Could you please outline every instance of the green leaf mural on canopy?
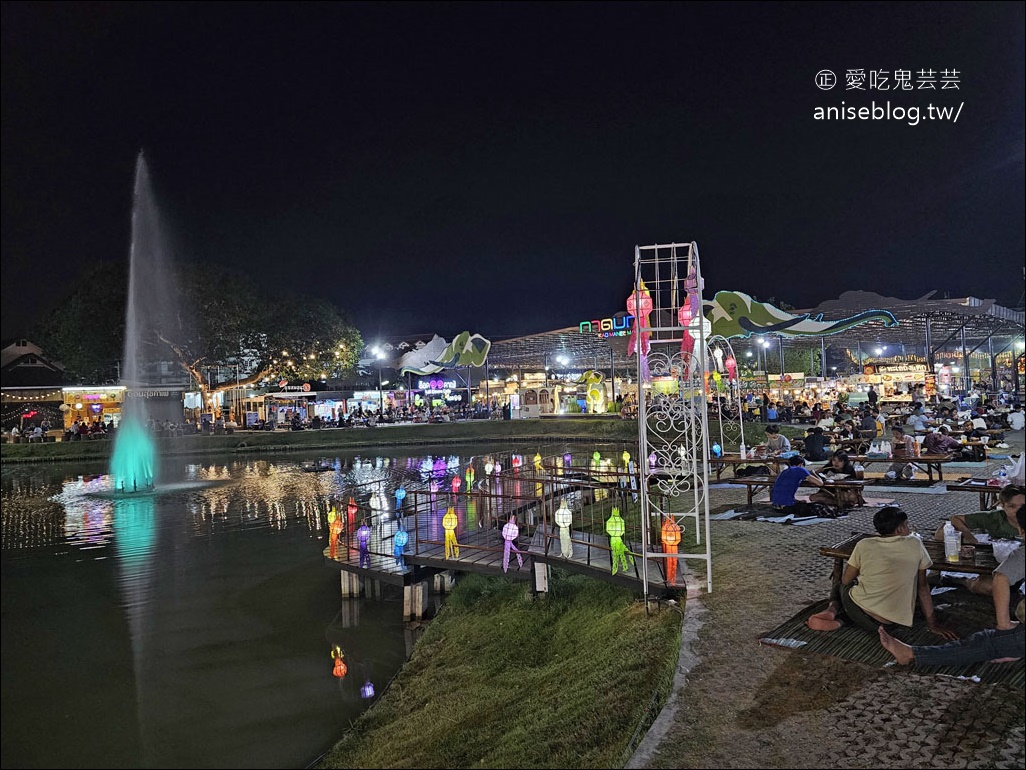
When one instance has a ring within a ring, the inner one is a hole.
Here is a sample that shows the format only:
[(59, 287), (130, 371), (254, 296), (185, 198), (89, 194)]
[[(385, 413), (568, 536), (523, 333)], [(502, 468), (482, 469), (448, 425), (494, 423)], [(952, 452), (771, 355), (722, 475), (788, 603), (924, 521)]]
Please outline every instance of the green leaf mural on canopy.
[(711, 334), (726, 338), (749, 337), (753, 334), (764, 334), (771, 333), (786, 336), (818, 336), (838, 333), (863, 323), (878, 320), (883, 321), (886, 326), (894, 326), (899, 323), (890, 312), (883, 310), (868, 310), (847, 318), (835, 320), (824, 320), (822, 314), (791, 314), (770, 304), (758, 301), (743, 292), (731, 291), (718, 291), (711, 302), (706, 302), (706, 317), (711, 323)]
[(469, 331), (464, 331), (456, 336), (438, 355), (425, 361), (404, 363), (401, 367), (402, 374), (409, 372), (419, 375), (428, 375), (436, 373), (447, 367), (472, 366), (478, 367), (483, 366), (490, 350), (491, 341), (478, 334), (471, 335)]

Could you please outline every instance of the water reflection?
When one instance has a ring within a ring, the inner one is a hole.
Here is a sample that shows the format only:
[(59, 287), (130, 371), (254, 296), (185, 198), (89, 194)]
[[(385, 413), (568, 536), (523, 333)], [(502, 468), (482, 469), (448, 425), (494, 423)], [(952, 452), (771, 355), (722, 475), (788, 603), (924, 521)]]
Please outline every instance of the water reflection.
[[(328, 747), (369, 702), (359, 691), (370, 681), (378, 697), (411, 650), (424, 626), (402, 623), (400, 589), (385, 587), (384, 600), (339, 599), (338, 572), (322, 563), (330, 504), (345, 512), (347, 532), (359, 523), (347, 504), (352, 495), (363, 519), (373, 499), (391, 528), (395, 523), (396, 489), (409, 493), (405, 506), (434, 487), (432, 530), (440, 540), (454, 475), (464, 478), (463, 490), (501, 483), (511, 490), (517, 483), (509, 453), (455, 454), (448, 448), (391, 457), (337, 454), (304, 469), (304, 457), (224, 457), (198, 462), (167, 458), (160, 493), (127, 499), (111, 498), (111, 480), (98, 464), (4, 467), (1, 474), (3, 591), (3, 766), (222, 767), (253, 766), (303, 767)], [(466, 528), (494, 515), (462, 493), (467, 506), (456, 506)], [(336, 644), (345, 654), (348, 676), (336, 678), (329, 652)]]

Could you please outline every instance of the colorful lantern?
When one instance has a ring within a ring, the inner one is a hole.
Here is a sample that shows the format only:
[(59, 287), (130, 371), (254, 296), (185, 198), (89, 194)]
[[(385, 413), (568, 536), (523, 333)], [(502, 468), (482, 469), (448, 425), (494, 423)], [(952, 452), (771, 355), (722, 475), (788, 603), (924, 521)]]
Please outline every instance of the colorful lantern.
[(465, 474), (465, 478), (468, 489), (468, 492), (472, 487), (474, 482), (475, 476), (475, 471), (472, 462), (468, 464)]
[[(661, 538), (664, 552), (675, 554), (678, 552), (678, 546), (681, 541), (681, 528), (672, 516), (667, 516), (664, 521), (661, 528)], [(677, 557), (666, 558), (666, 581), (667, 585), (676, 583)]]
[(644, 327), (648, 327), (648, 317), (654, 308), (652, 298), (643, 280), (639, 280), (636, 290), (631, 292), (626, 301), (627, 312), (634, 317), (634, 325), (630, 334), (627, 355), (629, 356), (636, 352), (643, 356), (648, 355), (650, 333), (646, 331), (639, 331)]
[(626, 526), (618, 508), (613, 507), (609, 518), (606, 522), (606, 531), (610, 538), (611, 552), (611, 564), (612, 574), (616, 574), (618, 568), (626, 571), (632, 561), (627, 552), (627, 548), (622, 539), (626, 531)]
[(523, 561), (520, 550), (516, 547), (515, 542), (519, 535), (519, 529), (517, 524), (515, 515), (511, 515), (509, 521), (502, 527), (502, 536), (505, 542), (504, 546), (503, 561), (503, 571), (508, 572), (510, 552), (515, 552), (519, 567), (523, 567)]
[(404, 486), (400, 485), (400, 487), (395, 491), (396, 503), (396, 508), (397, 512), (401, 509), (403, 502), (407, 495), (407, 491), (405, 490)]
[(502, 466), (501, 462), (497, 461), (495, 461), (494, 466), (494, 472), (496, 476), (500, 475), (502, 470)]
[(459, 558), (459, 544), (458, 544), (455, 531), (458, 524), (458, 519), (453, 507), (449, 507), (442, 520), (442, 525), (445, 531), (445, 559)]
[(728, 356), (724, 362), (728, 377), (728, 381), (733, 382), (737, 380), (737, 364), (736, 359), (732, 356)]
[(355, 522), (356, 516), (358, 512), (358, 506), (354, 498), (350, 496), (347, 506), (347, 512), (349, 524), (351, 527)]
[(519, 471), (522, 463), (522, 459), (520, 455), (513, 455), (511, 459), (512, 468), (516, 471)]
[(572, 465), (572, 456), (570, 452), (566, 452), (563, 457), (563, 461), (564, 465), (568, 467)]
[(458, 495), (462, 484), (462, 479), (458, 476), (453, 476), (451, 483), (452, 491), (453, 495)]
[(338, 645), (334, 645), (331, 650), (331, 657), (334, 661), (333, 669), (332, 673), (336, 678), (341, 679), (345, 677), (348, 671), (348, 668), (344, 661), (344, 654)]
[(658, 459), (657, 455), (655, 451), (650, 453), (648, 459), (650, 468), (656, 468), (658, 464)]
[(554, 515), (554, 520), (559, 530), (561, 553), (564, 558), (573, 558), (572, 535), (571, 531), (572, 521), (572, 511), (567, 506), (565, 498), (560, 504)]
[(625, 469), (629, 470), (631, 457), (630, 452), (625, 449), (621, 456), (624, 464)]
[(393, 537), (393, 542), (394, 546), (393, 553), (396, 563), (401, 569), (405, 569), (404, 550), (409, 541), (409, 534), (401, 525)]
[(368, 679), (360, 689), (361, 697), (364, 699), (372, 699), (375, 695), (375, 688), (372, 682)]
[(495, 467), (490, 457), (485, 463), (484, 467), (486, 475), (490, 477)]
[(343, 531), (343, 523), (333, 504), (328, 513), (329, 531), (329, 555), (331, 559), (337, 559), (338, 543), (339, 539)]
[(542, 458), (540, 454), (536, 452), (536, 454), (533, 459), (534, 469), (539, 473), (543, 473)]
[(362, 568), (370, 568), (371, 564), (371, 560), (369, 550), (369, 540), (373, 531), (365, 520), (356, 533), (356, 537), (359, 551), (359, 566)]
[(429, 490), (431, 495), (435, 495), (439, 490), (439, 486), (436, 480), (432, 478), (429, 484)]

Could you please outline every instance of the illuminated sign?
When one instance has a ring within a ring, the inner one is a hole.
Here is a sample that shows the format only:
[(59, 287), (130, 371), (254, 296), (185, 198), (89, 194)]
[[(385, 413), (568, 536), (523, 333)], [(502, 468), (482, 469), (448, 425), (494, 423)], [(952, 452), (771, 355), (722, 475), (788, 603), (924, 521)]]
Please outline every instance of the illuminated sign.
[(580, 333), (598, 333), (599, 337), (629, 336), (630, 323), (636, 318), (632, 315), (628, 314), (620, 317), (605, 318), (588, 321), (582, 321), (578, 324)]
[(904, 374), (908, 373), (925, 374), (927, 370), (926, 364), (914, 363), (906, 363), (904, 364), (882, 364), (866, 365), (864, 368), (864, 374)]
[(445, 380), (438, 378), (433, 378), (429, 380), (422, 379), (418, 380), (418, 389), (431, 392), (440, 392), (446, 390), (456, 389), (457, 385), (456, 380)]

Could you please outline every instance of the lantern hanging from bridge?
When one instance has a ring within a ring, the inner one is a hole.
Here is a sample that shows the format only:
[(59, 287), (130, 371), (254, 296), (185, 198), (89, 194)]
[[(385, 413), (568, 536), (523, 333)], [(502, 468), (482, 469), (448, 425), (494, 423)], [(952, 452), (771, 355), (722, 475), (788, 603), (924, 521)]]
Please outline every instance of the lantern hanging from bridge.
[(502, 527), (502, 536), (504, 540), (503, 567), (504, 572), (508, 572), (509, 560), (511, 551), (515, 552), (519, 567), (523, 567), (523, 559), (520, 551), (516, 545), (516, 541), (519, 535), (519, 529), (515, 515), (511, 515), (508, 522)]
[(458, 519), (454, 507), (449, 507), (442, 520), (442, 525), (445, 532), (445, 559), (459, 558), (459, 546), (456, 535), (456, 530), (458, 523)]
[(563, 557), (569, 559), (573, 558), (572, 535), (571, 528), (573, 519), (572, 512), (567, 506), (565, 498), (561, 502), (559, 508), (555, 511), (554, 520), (559, 530), (561, 553)]

